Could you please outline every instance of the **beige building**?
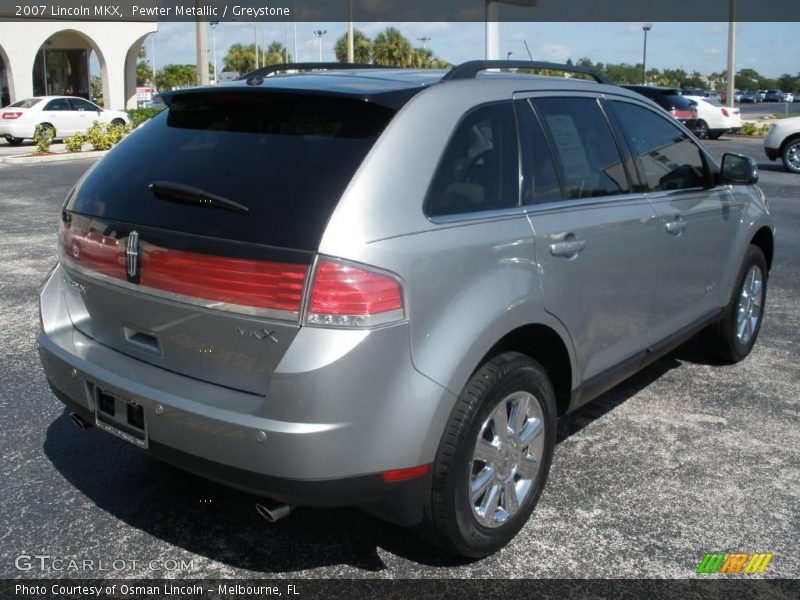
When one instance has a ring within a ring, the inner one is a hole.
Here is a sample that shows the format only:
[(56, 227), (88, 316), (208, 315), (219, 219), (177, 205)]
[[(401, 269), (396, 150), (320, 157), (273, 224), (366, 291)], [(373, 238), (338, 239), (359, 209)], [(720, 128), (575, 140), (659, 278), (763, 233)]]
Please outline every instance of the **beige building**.
[(104, 105), (111, 109), (136, 108), (136, 68), (138, 53), (146, 38), (157, 30), (157, 23), (130, 22), (58, 21), (10, 20), (2, 19), (0, 23), (0, 106), (34, 95), (76, 95), (89, 98), (91, 94), (89, 64), (93, 52), (100, 64)]

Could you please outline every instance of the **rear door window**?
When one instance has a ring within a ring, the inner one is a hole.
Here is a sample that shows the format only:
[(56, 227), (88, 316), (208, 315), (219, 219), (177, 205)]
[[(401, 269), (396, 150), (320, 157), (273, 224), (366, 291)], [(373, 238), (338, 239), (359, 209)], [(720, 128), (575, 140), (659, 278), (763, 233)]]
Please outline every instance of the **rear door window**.
[[(283, 92), (219, 91), (204, 93), (189, 92), (173, 97), (169, 109), (154, 117), (106, 156), (76, 189), (66, 208), (78, 213), (107, 220), (300, 250), (316, 250), (328, 221), (340, 197), (370, 148), (395, 114), (395, 110), (358, 98)], [(152, 194), (148, 186), (157, 181), (192, 187), (247, 207), (247, 212), (170, 201)]]
[(702, 152), (688, 135), (666, 118), (644, 107), (627, 102), (610, 101), (623, 133), (639, 163), (645, 185), (646, 191), (664, 191), (696, 188), (706, 186), (710, 180), (710, 173)]
[(85, 100), (77, 98), (72, 98), (68, 101), (71, 103), (73, 110), (79, 111), (94, 112), (98, 111), (100, 109), (93, 104)]
[(563, 199), (562, 190), (547, 140), (538, 120), (527, 100), (517, 102), (517, 111), (523, 160), (523, 205), (530, 205), (558, 201)]
[(519, 206), (519, 158), (515, 120), (512, 103), (508, 101), (484, 105), (467, 114), (457, 127), (444, 153), (433, 180), (425, 206), (425, 213), (429, 216), (438, 216), (475, 213)]
[(630, 189), (626, 171), (609, 125), (596, 100), (592, 98), (540, 98), (532, 101), (551, 140), (558, 162), (566, 199), (578, 199), (628, 193)]

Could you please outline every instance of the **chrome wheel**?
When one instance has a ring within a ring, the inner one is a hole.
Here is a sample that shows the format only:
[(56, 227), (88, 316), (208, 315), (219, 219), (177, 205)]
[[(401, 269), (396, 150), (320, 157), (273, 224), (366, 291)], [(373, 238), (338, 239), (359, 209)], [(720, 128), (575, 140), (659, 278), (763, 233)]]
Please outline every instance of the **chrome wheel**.
[(759, 265), (753, 265), (749, 270), (744, 280), (738, 301), (736, 337), (739, 343), (747, 345), (755, 333), (761, 316), (763, 288), (763, 275)]
[(800, 140), (791, 142), (784, 152), (784, 157), (787, 168), (796, 172), (800, 172)]
[(483, 424), (478, 434), (470, 465), (469, 496), (473, 513), (479, 523), (487, 527), (499, 527), (519, 510), (532, 492), (540, 466), (544, 445), (544, 421), (542, 409), (536, 398), (529, 392), (520, 391), (510, 394), (500, 401)]

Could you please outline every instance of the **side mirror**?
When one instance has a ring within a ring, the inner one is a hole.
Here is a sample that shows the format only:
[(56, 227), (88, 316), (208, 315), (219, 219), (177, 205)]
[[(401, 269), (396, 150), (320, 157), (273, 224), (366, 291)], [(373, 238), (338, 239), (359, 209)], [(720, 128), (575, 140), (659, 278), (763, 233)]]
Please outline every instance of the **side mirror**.
[(756, 184), (759, 180), (757, 164), (753, 158), (739, 154), (727, 153), (723, 155), (720, 177), (721, 183), (728, 184), (751, 185)]

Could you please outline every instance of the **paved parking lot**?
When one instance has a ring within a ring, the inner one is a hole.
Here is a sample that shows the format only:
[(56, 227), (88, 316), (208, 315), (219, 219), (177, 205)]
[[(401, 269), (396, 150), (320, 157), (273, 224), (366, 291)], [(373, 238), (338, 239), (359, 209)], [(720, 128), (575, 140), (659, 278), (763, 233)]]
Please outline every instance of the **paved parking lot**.
[[(729, 150), (751, 154), (761, 162), (762, 183), (775, 215), (779, 236), (764, 325), (753, 355), (735, 367), (707, 364), (699, 347), (691, 342), (563, 421), (551, 476), (534, 517), (510, 546), (481, 562), (458, 562), (431, 551), (407, 531), (380, 522), (353, 510), (299, 510), (273, 526), (254, 514), (253, 498), (180, 472), (101, 432), (77, 430), (48, 389), (36, 357), (34, 337), (38, 325), (35, 303), (37, 286), (55, 261), (58, 212), (63, 195), (91, 162), (83, 161), (37, 165), (0, 165), (0, 354), (0, 419), (0, 503), (1, 577), (42, 576), (38, 568), (20, 573), (13, 563), (19, 554), (43, 554), (66, 559), (125, 562), (125, 568), (98, 573), (45, 571), (44, 576), (244, 577), (691, 577), (707, 550), (771, 552), (775, 554), (765, 576), (800, 578), (800, 365), (800, 178), (765, 160), (759, 139), (724, 138), (708, 144), (717, 155)], [(170, 570), (168, 560), (191, 561), (185, 570)]]

